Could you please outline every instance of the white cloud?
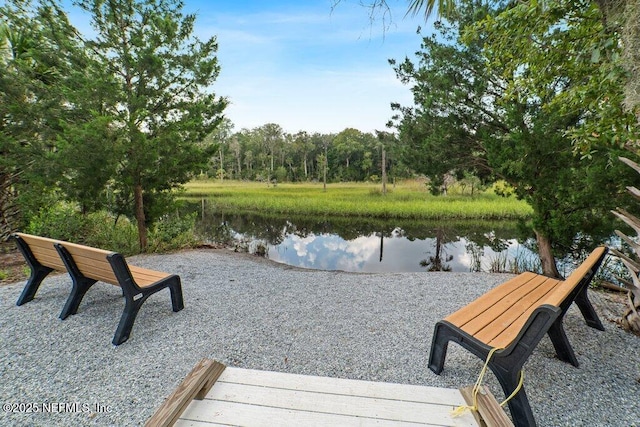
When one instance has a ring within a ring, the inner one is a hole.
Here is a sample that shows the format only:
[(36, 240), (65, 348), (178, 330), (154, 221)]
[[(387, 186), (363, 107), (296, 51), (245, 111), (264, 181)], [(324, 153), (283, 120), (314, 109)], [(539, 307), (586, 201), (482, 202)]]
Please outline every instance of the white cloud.
[(200, 11), (198, 29), (218, 36), (221, 75), (215, 85), (215, 92), (230, 99), (226, 114), (238, 128), (252, 128), (271, 122), (279, 124), (288, 132), (306, 131), (327, 133), (340, 131), (348, 127), (354, 127), (364, 131), (385, 130), (385, 125), (392, 115), (390, 104), (395, 101), (405, 105), (412, 102), (410, 89), (399, 82), (387, 60), (393, 58), (402, 59), (407, 53), (416, 50), (420, 41), (415, 34), (416, 22), (399, 20), (385, 30), (380, 22), (369, 22), (366, 9), (352, 4), (339, 5), (332, 13), (329, 6), (302, 3), (293, 10), (280, 10), (274, 5), (273, 9), (259, 13), (227, 12), (216, 14)]

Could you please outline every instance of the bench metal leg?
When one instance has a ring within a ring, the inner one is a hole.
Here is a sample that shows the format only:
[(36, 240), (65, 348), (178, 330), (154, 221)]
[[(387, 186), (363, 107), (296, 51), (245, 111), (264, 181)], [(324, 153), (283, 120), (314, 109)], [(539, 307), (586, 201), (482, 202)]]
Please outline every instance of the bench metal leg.
[(552, 342), (557, 356), (561, 361), (572, 364), (575, 367), (579, 367), (579, 363), (566, 334), (563, 327), (562, 317), (559, 317), (548, 330), (548, 335)]
[(112, 342), (115, 345), (119, 345), (128, 340), (136, 318), (141, 307), (148, 297), (166, 288), (169, 288), (173, 311), (177, 312), (183, 309), (184, 305), (181, 284), (179, 276), (174, 276), (166, 281), (151, 288), (141, 289), (141, 292), (136, 294), (132, 293), (128, 290), (124, 290), (125, 296), (125, 307), (123, 312)]
[(81, 276), (72, 275), (73, 286), (71, 292), (59, 317), (63, 320), (67, 318), (70, 315), (76, 314), (80, 304), (87, 291), (98, 281)]
[(178, 312), (184, 308), (184, 303), (181, 284), (180, 278), (178, 276), (174, 276), (173, 279), (168, 286), (170, 290), (172, 304), (172, 308), (174, 312)]
[(46, 276), (54, 270), (41, 264), (36, 258), (29, 246), (22, 238), (17, 235), (13, 235), (13, 237), (16, 242), (18, 248), (24, 257), (26, 262), (30, 269), (30, 276), (16, 304), (20, 306), (33, 300), (42, 282)]
[[(534, 427), (537, 425), (523, 385), (516, 395), (507, 403), (515, 426), (518, 427)], [(510, 396), (517, 387), (520, 379), (520, 371), (508, 370), (500, 366), (490, 363), (489, 366), (496, 376), (504, 392), (505, 396)]]
[(143, 303), (149, 295), (143, 297), (136, 301), (134, 301), (132, 297), (125, 295), (125, 307), (118, 326), (113, 338), (112, 343), (117, 346), (127, 341), (129, 337), (139, 310)]
[(428, 366), (431, 371), (438, 375), (442, 372), (447, 352), (449, 340), (455, 339), (455, 334), (452, 333), (451, 329), (448, 325), (441, 322), (437, 322), (435, 327), (429, 359)]
[(20, 306), (24, 304), (33, 300), (41, 284), (44, 279), (53, 269), (43, 266), (39, 264), (33, 264), (29, 263), (31, 270), (30, 276), (16, 304)]
[(584, 287), (582, 291), (576, 296), (575, 301), (576, 304), (580, 310), (588, 326), (599, 330), (604, 331), (605, 329), (589, 299), (588, 300), (587, 289), (589, 287)]

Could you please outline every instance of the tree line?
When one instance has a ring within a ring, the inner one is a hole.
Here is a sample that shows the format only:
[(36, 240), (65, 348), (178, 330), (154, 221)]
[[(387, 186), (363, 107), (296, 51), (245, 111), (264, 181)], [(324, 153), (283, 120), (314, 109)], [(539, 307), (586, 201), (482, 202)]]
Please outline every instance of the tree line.
[(329, 182), (362, 181), (380, 182), (385, 172), (391, 179), (411, 177), (413, 172), (406, 167), (396, 136), (392, 133), (379, 131), (374, 134), (352, 128), (348, 128), (338, 133), (325, 134), (302, 131), (295, 133), (286, 133), (279, 124), (270, 123), (251, 129), (243, 129), (232, 133), (233, 124), (226, 119), (222, 126), (209, 136), (217, 144), (217, 151), (210, 161), (209, 168), (202, 172), (209, 178), (278, 182), (323, 182), (325, 178)]

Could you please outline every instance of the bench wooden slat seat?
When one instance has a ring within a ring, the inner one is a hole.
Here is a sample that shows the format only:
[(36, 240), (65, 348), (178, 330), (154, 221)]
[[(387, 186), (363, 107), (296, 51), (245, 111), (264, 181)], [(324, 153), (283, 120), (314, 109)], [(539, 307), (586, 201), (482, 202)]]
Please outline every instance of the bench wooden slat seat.
[(180, 277), (176, 275), (128, 265), (124, 257), (118, 253), (82, 245), (21, 233), (15, 233), (14, 237), (31, 270), (31, 274), (16, 305), (25, 304), (33, 299), (43, 279), (52, 271), (67, 271), (72, 279), (72, 290), (60, 315), (60, 319), (66, 319), (69, 315), (76, 314), (82, 299), (91, 286), (100, 281), (121, 287), (125, 300), (125, 307), (112, 342), (117, 346), (128, 339), (140, 307), (149, 296), (165, 288), (169, 288), (173, 311), (177, 312), (183, 309), (184, 305)]
[[(563, 318), (573, 301), (579, 308), (588, 326), (601, 330), (604, 328), (587, 296), (587, 290), (592, 279), (607, 253), (606, 247), (598, 247), (587, 258), (566, 280), (559, 280), (529, 272), (523, 273), (498, 286), (436, 324), (429, 359), (429, 368), (436, 374), (442, 373), (449, 340), (457, 343), (484, 361), (492, 349), (497, 348), (488, 364), (500, 383), (506, 397), (517, 388), (521, 368), (544, 335), (549, 334), (558, 358), (577, 367), (579, 364), (563, 328)], [(516, 426), (532, 426), (536, 425), (525, 391), (521, 389), (509, 402), (509, 407)]]

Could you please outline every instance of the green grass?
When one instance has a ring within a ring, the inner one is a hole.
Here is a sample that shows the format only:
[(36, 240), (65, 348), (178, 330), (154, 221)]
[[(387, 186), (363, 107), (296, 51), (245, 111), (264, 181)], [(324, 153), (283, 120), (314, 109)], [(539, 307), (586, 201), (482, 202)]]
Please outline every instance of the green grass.
[(381, 194), (381, 184), (357, 183), (328, 184), (326, 193), (321, 183), (278, 184), (277, 186), (269, 186), (265, 183), (255, 183), (231, 181), (192, 181), (186, 185), (185, 197), (191, 200), (205, 198), (218, 209), (226, 211), (237, 210), (276, 214), (289, 214), (321, 216), (340, 216), (349, 217), (441, 220), (446, 219), (480, 219), (487, 220), (528, 218), (531, 214), (531, 209), (526, 203), (513, 198), (504, 198), (489, 191), (472, 196), (464, 195), (434, 196), (428, 193), (424, 185), (414, 181), (410, 181), (399, 184), (393, 188), (390, 184), (388, 195)]

